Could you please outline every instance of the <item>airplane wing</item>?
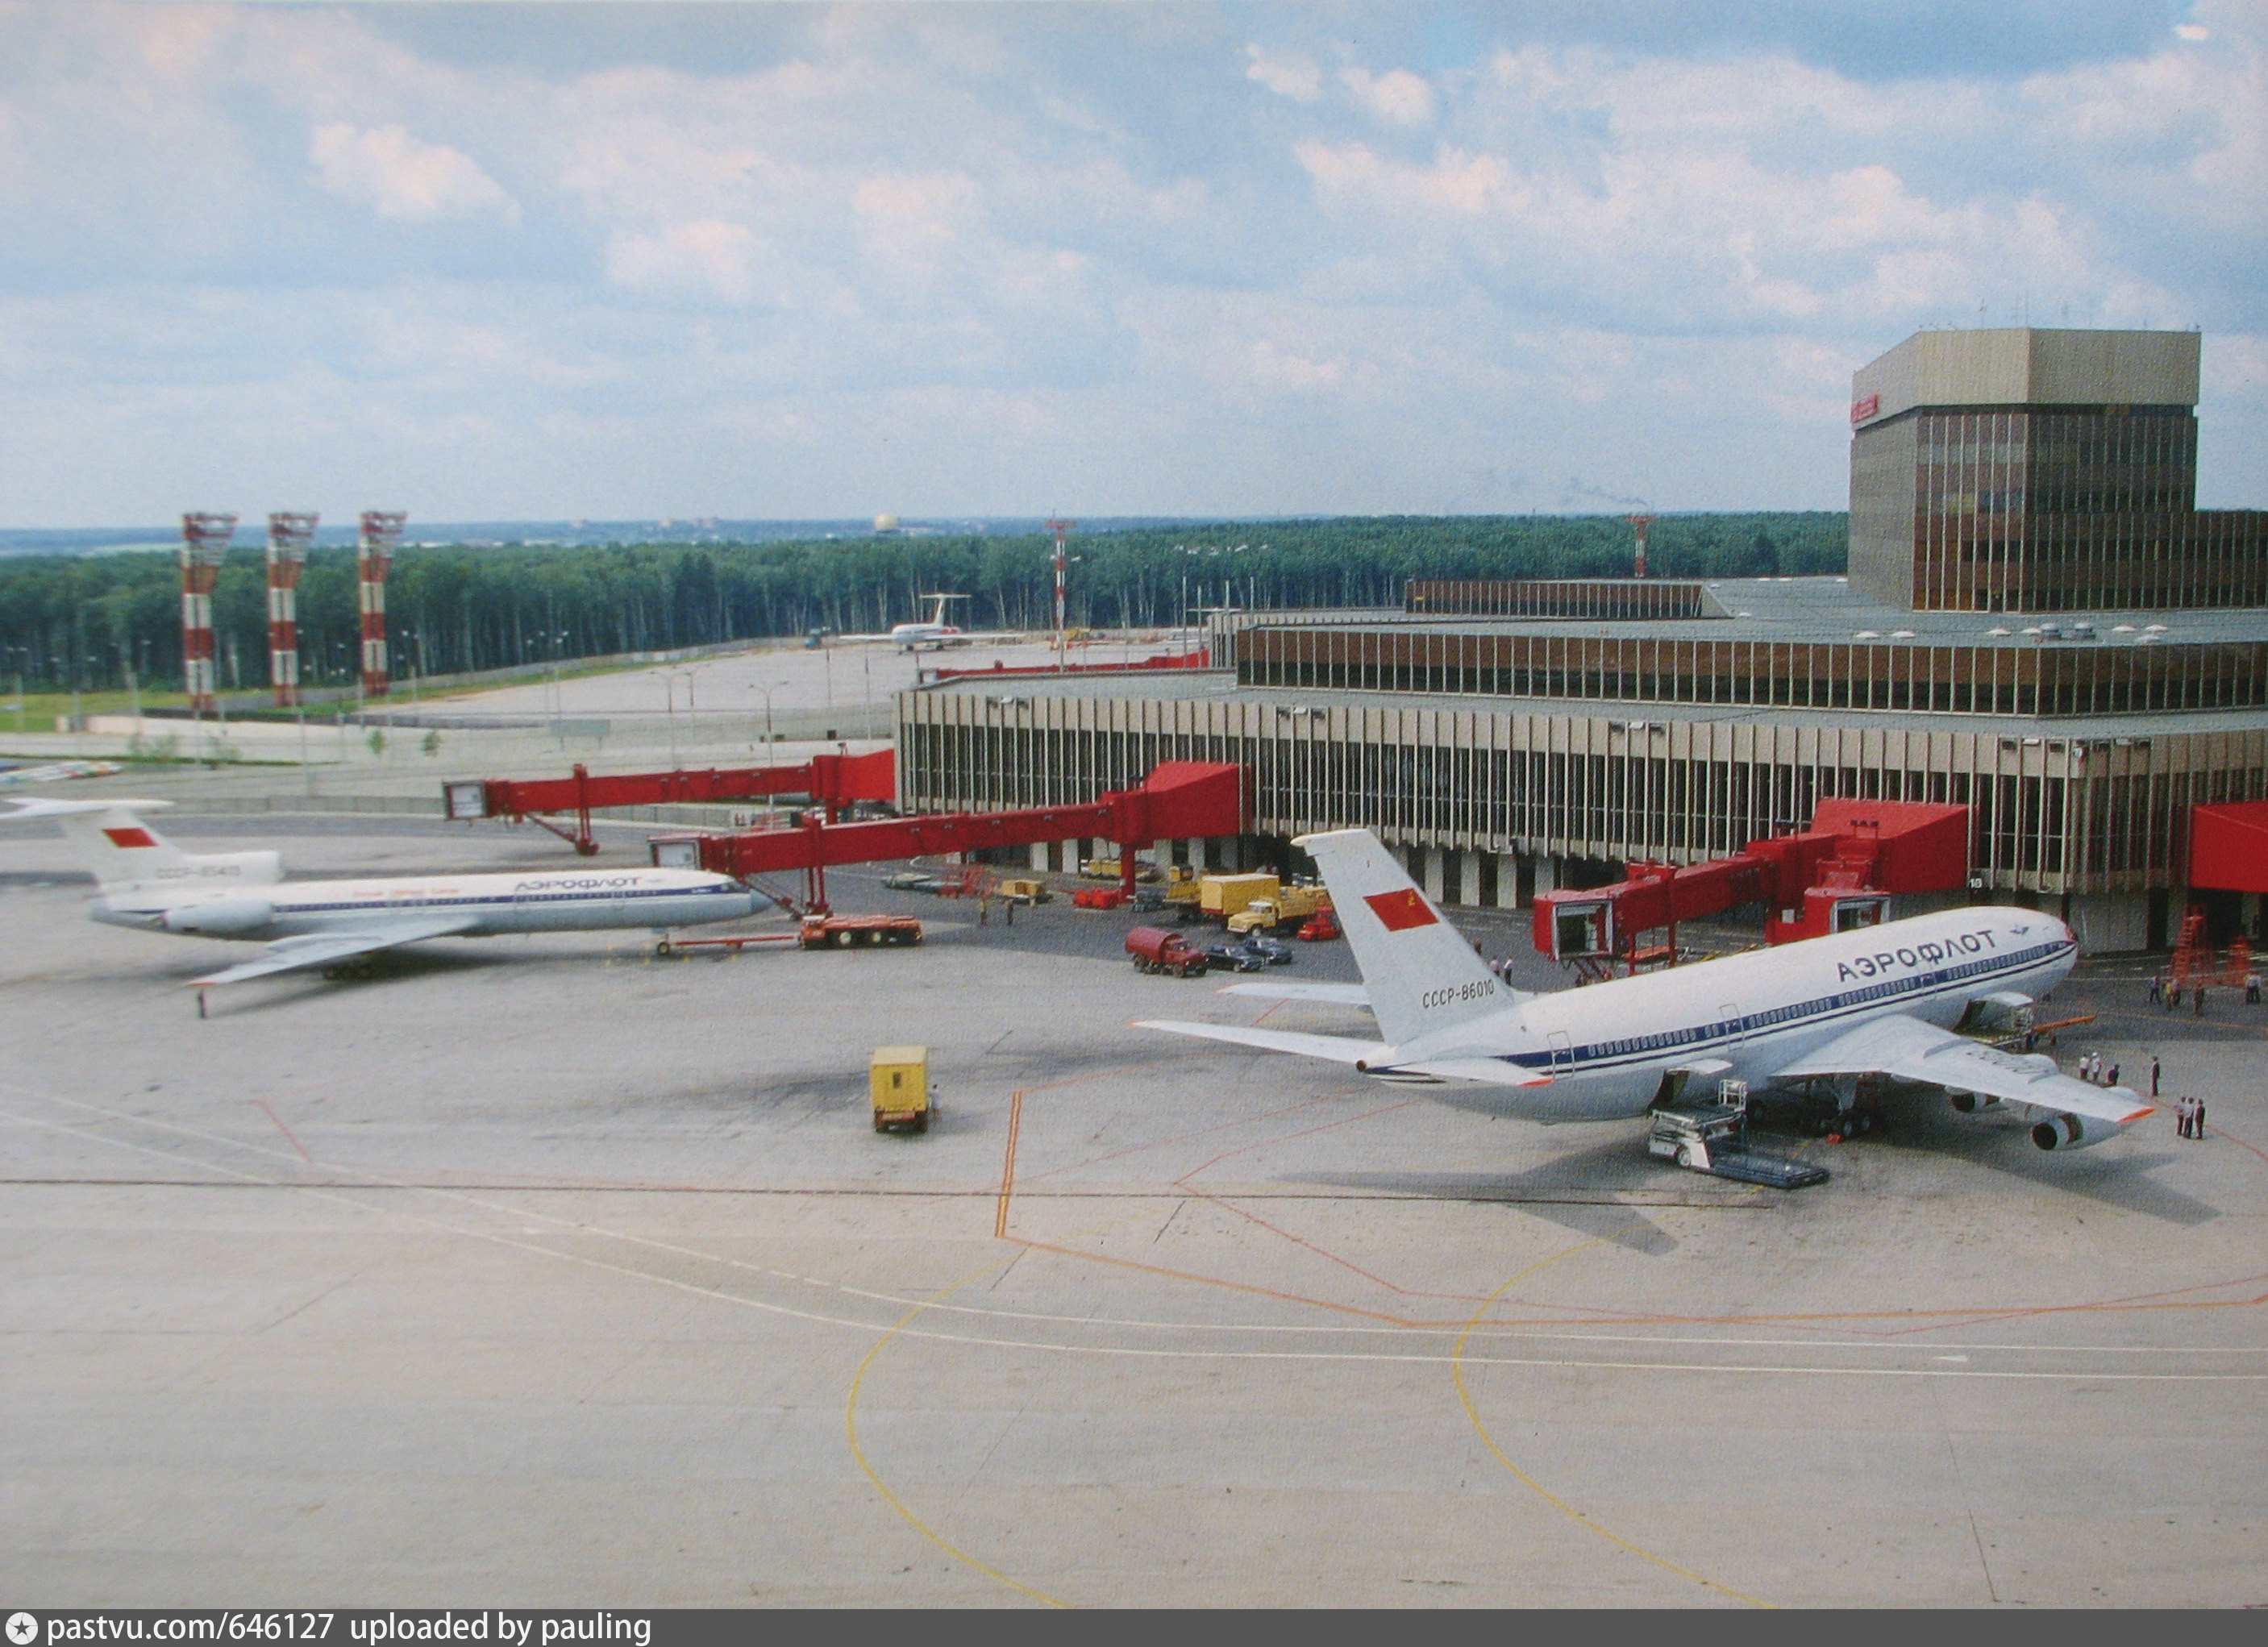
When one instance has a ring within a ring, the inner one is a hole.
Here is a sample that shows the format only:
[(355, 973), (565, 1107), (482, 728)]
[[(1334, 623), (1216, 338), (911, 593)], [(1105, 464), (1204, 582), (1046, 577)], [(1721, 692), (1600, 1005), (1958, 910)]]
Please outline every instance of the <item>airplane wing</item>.
[(1167, 1020), (1140, 1020), (1133, 1026), (1353, 1064), (1383, 1056), (1388, 1050), (1383, 1043), (1336, 1037), (1230, 1026)]
[(2044, 1055), (2008, 1053), (1906, 1016), (1894, 1015), (1867, 1023), (1774, 1073), (1778, 1078), (1880, 1074), (2073, 1114), (2123, 1127), (2153, 1113), (2154, 1107), (2128, 1088), (2102, 1088), (2059, 1073), (2053, 1060)]
[(269, 945), (261, 958), (225, 968), (220, 972), (188, 981), (195, 987), (234, 982), (286, 971), (321, 966), (409, 943), (463, 932), (477, 923), (473, 917), (392, 923), (359, 931), (313, 934), (284, 938)]
[(1484, 1056), (1448, 1056), (1407, 1062), (1386, 1062), (1390, 1049), (1381, 1043), (1342, 1037), (1181, 1021), (1140, 1020), (1133, 1026), (1362, 1066), (1365, 1072), (1386, 1078), (1418, 1077), (1428, 1080), (1452, 1080), (1519, 1087), (1549, 1085), (1550, 1077), (1498, 1059)]
[(1325, 1003), (1365, 1007), (1371, 1004), (1366, 988), (1359, 983), (1252, 982), (1232, 984), (1217, 992), (1268, 1000)]

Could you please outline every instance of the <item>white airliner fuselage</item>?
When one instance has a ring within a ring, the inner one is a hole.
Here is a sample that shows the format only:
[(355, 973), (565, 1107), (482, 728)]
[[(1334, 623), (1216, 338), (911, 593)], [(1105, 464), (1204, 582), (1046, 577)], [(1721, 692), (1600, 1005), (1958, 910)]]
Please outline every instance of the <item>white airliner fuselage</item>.
[(1755, 1087), (1828, 1081), (1846, 1107), (1868, 1076), (1940, 1088), (1970, 1112), (2010, 1099), (2047, 1116), (2031, 1132), (2041, 1149), (2083, 1148), (2105, 1141), (2153, 1110), (2131, 1090), (2102, 1088), (2060, 1073), (2050, 1057), (2001, 1049), (1989, 1031), (2052, 989), (2073, 967), (2078, 946), (2063, 922), (2031, 910), (1996, 907), (1945, 911), (1772, 949), (1542, 996), (1507, 989), (1368, 831), (1344, 829), (1300, 838), (1321, 870), (1364, 980), (1360, 985), (1256, 982), (1230, 986), (1229, 995), (1367, 1006), (1379, 1027), (1376, 1041), (1251, 1026), (1148, 1020), (1147, 1027), (1344, 1063), (1377, 1078), (1441, 1084), (1447, 1102), (1546, 1121), (1601, 1121), (1635, 1116), (1676, 1098), (1687, 1084), (1742, 1078)]
[(633, 928), (665, 929), (733, 919), (752, 914), (770, 901), (730, 878), (697, 871), (631, 869), (527, 874), (477, 874), (375, 879), (285, 882), (233, 886), (209, 881), (146, 884), (106, 890), (92, 908), (92, 919), (112, 924), (260, 942), (317, 934), (369, 930), (373, 916), (444, 916), (465, 920), (460, 936)]
[(92, 871), (99, 887), (91, 918), (112, 925), (267, 945), (267, 953), (191, 982), (200, 984), (227, 983), (312, 967), (330, 967), (371, 953), (432, 938), (640, 928), (662, 930), (747, 917), (773, 901), (735, 879), (708, 871), (648, 868), (435, 875), (372, 879), (285, 882), (276, 851), (188, 854), (149, 826), (135, 811), (166, 803), (40, 800), (18, 802), (9, 817), (53, 817)]
[(1720, 1059), (1729, 1067), (1717, 1074), (1761, 1085), (1867, 1019), (1894, 1012), (1949, 1030), (1977, 998), (1998, 992), (2043, 996), (2070, 973), (2078, 952), (2068, 928), (2052, 917), (2016, 908), (1983, 908), (1945, 912), (1617, 982), (1528, 997), (1511, 1011), (1418, 1038), (1395, 1050), (1394, 1062), (1486, 1057), (1549, 1079), (1549, 1085), (1521, 1088), (1459, 1085), (1440, 1096), (1483, 1110), (1511, 1108), (1541, 1121), (1616, 1119), (1643, 1114), (1656, 1099), (1665, 1070)]

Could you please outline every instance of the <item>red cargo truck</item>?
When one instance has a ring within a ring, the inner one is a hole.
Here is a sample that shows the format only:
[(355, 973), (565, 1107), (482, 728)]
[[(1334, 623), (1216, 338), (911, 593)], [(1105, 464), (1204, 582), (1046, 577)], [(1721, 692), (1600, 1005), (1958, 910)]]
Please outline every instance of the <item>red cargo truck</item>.
[(1191, 945), (1179, 932), (1154, 927), (1138, 926), (1130, 929), (1124, 938), (1125, 947), (1138, 970), (1151, 974), (1174, 972), (1184, 978), (1202, 975), (1208, 969), (1204, 953)]

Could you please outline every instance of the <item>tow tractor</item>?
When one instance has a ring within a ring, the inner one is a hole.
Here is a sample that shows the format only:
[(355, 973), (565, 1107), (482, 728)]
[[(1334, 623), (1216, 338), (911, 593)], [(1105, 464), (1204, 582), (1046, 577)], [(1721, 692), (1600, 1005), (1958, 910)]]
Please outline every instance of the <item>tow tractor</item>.
[(1750, 1145), (1747, 1136), (1748, 1086), (1742, 1079), (1720, 1079), (1714, 1097), (1696, 1101), (1684, 1098), (1684, 1082), (1678, 1083), (1672, 1097), (1654, 1108), (1647, 1144), (1650, 1155), (1673, 1160), (1683, 1168), (1787, 1190), (1829, 1180), (1827, 1169)]

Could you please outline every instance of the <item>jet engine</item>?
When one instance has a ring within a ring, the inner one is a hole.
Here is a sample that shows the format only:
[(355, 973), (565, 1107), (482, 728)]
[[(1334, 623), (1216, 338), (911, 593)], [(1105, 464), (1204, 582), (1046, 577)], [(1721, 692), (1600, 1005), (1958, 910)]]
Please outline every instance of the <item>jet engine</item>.
[(2002, 1100), (1995, 1095), (1962, 1092), (1955, 1092), (1948, 1094), (1951, 1106), (1955, 1112), (1966, 1114), (1975, 1113), (1982, 1108), (1999, 1104)]
[(266, 927), (274, 918), (273, 906), (266, 901), (254, 898), (229, 897), (180, 906), (165, 911), (161, 924), (169, 931), (220, 937), (239, 936)]
[(2106, 1120), (2065, 1113), (2041, 1121), (2031, 1129), (2031, 1139), (2041, 1151), (2073, 1150), (2093, 1146), (2120, 1135), (2124, 1128)]

